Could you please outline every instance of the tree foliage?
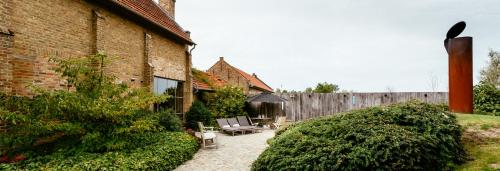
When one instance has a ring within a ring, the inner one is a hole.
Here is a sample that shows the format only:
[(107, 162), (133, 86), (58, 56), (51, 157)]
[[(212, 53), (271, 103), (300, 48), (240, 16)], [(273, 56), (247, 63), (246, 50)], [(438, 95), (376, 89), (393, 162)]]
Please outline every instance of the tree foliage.
[(339, 91), (339, 87), (338, 85), (326, 82), (322, 82), (324, 83), (318, 83), (314, 89), (310, 87), (306, 88), (304, 92), (307, 93), (333, 93)]
[(480, 71), (481, 79), (482, 83), (489, 84), (494, 86), (498, 89), (500, 89), (500, 53), (496, 51), (490, 50), (488, 57), (489, 56), (488, 66)]
[(485, 82), (480, 82), (478, 85), (474, 86), (474, 107), (475, 113), (484, 114), (490, 114), (500, 116), (500, 89), (497, 89), (493, 84), (489, 84)]
[(117, 84), (114, 76), (104, 73), (105, 66), (108, 58), (104, 55), (99, 54), (91, 56), (66, 60), (50, 59), (58, 66), (54, 69), (73, 87), (69, 90), (45, 90), (41, 88), (34, 87), (35, 96), (31, 98), (25, 97), (0, 96), (0, 123), (5, 124), (5, 132), (0, 131), (0, 155), (10, 154), (31, 149), (48, 153), (52, 150), (56, 150), (59, 145), (74, 141), (71, 145), (75, 150), (91, 152), (102, 152), (135, 148), (138, 140), (138, 135), (153, 132), (159, 132), (165, 130), (165, 126), (160, 123), (161, 118), (169, 117), (170, 113), (166, 111), (162, 112), (154, 112), (149, 109), (155, 103), (163, 102), (169, 97), (161, 95), (155, 95), (144, 88), (131, 89), (125, 84)]
[(201, 122), (205, 125), (210, 125), (212, 120), (212, 113), (207, 109), (203, 103), (199, 101), (194, 101), (190, 109), (186, 114), (186, 126), (189, 128), (196, 130), (199, 130), (197, 122)]
[(211, 94), (207, 101), (209, 108), (212, 113), (214, 118), (222, 118), (239, 116), (248, 114), (244, 110), (246, 97), (242, 88), (230, 86), (226, 86), (219, 89), (217, 89), (215, 93)]

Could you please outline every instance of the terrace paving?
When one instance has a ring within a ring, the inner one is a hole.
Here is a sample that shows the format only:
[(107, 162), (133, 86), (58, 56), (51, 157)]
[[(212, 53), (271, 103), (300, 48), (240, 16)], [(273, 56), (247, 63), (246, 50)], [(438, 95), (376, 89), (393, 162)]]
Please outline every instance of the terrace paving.
[(188, 161), (176, 169), (176, 171), (227, 171), (243, 171), (250, 170), (252, 164), (265, 149), (268, 145), (266, 141), (275, 135), (274, 130), (265, 130), (261, 133), (259, 133), (240, 135), (232, 136), (225, 134), (217, 133), (218, 149), (201, 149), (197, 152), (192, 160)]

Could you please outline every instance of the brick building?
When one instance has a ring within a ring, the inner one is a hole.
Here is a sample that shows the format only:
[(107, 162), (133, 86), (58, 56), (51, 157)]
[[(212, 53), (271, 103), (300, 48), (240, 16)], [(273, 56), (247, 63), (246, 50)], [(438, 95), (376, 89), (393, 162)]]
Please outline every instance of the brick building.
[(194, 45), (188, 32), (182, 29), (174, 20), (175, 0), (44, 0), (40, 1), (26, 0), (1, 0), (0, 5), (0, 92), (16, 95), (33, 95), (26, 86), (32, 84), (51, 89), (59, 89), (66, 86), (64, 81), (59, 78), (50, 68), (54, 65), (48, 62), (49, 57), (68, 58), (80, 57), (100, 53), (119, 58), (107, 66), (106, 71), (115, 75), (121, 82), (126, 83), (133, 87), (148, 87), (156, 93), (169, 93), (175, 97), (165, 105), (172, 108), (179, 114), (188, 110), (192, 102), (191, 57), (189, 53), (189, 46)]
[(255, 73), (251, 75), (237, 68), (232, 66), (225, 61), (223, 57), (220, 57), (220, 60), (213, 65), (207, 72), (214, 75), (223, 80), (230, 85), (241, 87), (244, 91), (246, 95), (251, 96), (263, 93), (272, 93), (274, 90), (261, 80), (260, 80)]

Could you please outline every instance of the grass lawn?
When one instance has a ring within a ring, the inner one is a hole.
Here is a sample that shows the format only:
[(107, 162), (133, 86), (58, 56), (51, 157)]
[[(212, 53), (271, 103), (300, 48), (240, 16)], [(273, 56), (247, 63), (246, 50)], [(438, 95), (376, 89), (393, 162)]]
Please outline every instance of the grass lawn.
[(500, 116), (477, 115), (469, 114), (456, 114), (458, 120), (460, 124), (464, 127), (465, 131), (463, 136), (463, 140), (465, 147), (467, 151), (471, 157), (471, 161), (464, 164), (457, 169), (466, 171), (473, 170), (500, 170)]

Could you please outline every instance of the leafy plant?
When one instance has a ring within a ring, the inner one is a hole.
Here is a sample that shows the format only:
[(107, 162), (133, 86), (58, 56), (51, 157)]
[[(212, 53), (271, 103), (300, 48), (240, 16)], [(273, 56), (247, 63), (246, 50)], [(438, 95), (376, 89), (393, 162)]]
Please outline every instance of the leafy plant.
[(474, 86), (474, 103), (475, 113), (483, 113), (495, 115), (500, 116), (500, 89), (497, 89), (494, 85), (483, 82), (480, 82), (478, 85)]
[(318, 83), (314, 89), (310, 87), (306, 88), (305, 92), (308, 93), (333, 93), (339, 91), (339, 87), (338, 85), (326, 82), (322, 83)]
[(383, 107), (376, 107), (353, 111), (337, 115), (310, 120), (289, 126), (286, 130), (281, 130), (270, 143), (270, 147), (264, 151), (252, 165), (252, 170), (450, 170), (465, 160), (465, 153), (461, 140), (461, 128), (457, 123), (455, 116), (446, 112), (435, 106), (419, 102), (411, 102)]
[(172, 110), (162, 110), (160, 116), (160, 125), (162, 125), (168, 131), (182, 131), (182, 123), (181, 119), (172, 112)]
[(232, 117), (243, 115), (247, 115), (244, 110), (246, 97), (242, 89), (238, 87), (228, 86), (224, 87), (216, 90), (216, 94), (211, 94), (207, 101), (210, 110), (215, 118), (219, 118)]
[(198, 126), (197, 122), (201, 122), (205, 125), (210, 125), (212, 120), (212, 113), (206, 108), (204, 104), (199, 101), (195, 101), (192, 105), (190, 109), (186, 114), (186, 123), (187, 127), (196, 130), (198, 130)]
[(487, 84), (492, 85), (498, 89), (500, 89), (500, 52), (490, 50), (489, 55), (489, 60), (486, 68), (483, 68), (480, 72), (481, 78), (481, 82), (483, 82)]
[(148, 109), (154, 104), (165, 101), (168, 97), (155, 95), (143, 88), (129, 89), (126, 84), (115, 84), (115, 77), (104, 73), (107, 56), (100, 54), (87, 57), (67, 60), (50, 59), (59, 66), (54, 69), (73, 87), (69, 90), (46, 90), (36, 87), (32, 88), (37, 95), (32, 98), (22, 97), (14, 97), (2, 95), (0, 101), (0, 122), (6, 125), (4, 131), (0, 132), (0, 155), (15, 153), (29, 149), (44, 149), (49, 153), (56, 144), (65, 143), (68, 138), (77, 140), (73, 147), (81, 151), (98, 152), (135, 148), (134, 139), (136, 135), (148, 132), (159, 132), (166, 128), (159, 123), (162, 113), (154, 112)]
[(63, 149), (49, 155), (40, 156), (15, 164), (0, 164), (0, 170), (172, 170), (187, 160), (191, 159), (198, 149), (197, 141), (191, 136), (186, 133), (176, 132), (158, 132), (156, 133), (149, 133), (138, 135), (137, 139), (143, 140), (135, 142), (142, 148), (127, 150), (114, 151), (102, 153), (93, 153), (78, 151), (72, 153), (67, 151), (67, 149)]

